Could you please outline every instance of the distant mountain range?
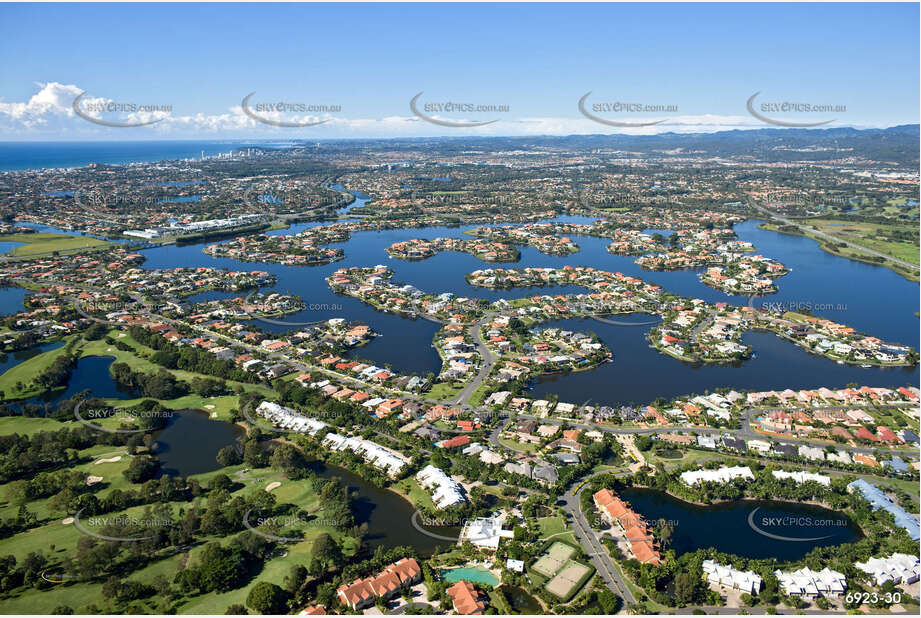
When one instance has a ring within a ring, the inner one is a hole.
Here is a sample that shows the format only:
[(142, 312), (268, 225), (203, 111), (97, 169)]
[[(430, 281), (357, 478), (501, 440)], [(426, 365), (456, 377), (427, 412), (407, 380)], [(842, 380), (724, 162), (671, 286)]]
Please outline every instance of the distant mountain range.
[(711, 133), (667, 133), (648, 135), (597, 134), (561, 136), (495, 137), (477, 137), (403, 138), (370, 140), (329, 140), (322, 143), (365, 147), (370, 149), (391, 148), (403, 144), (417, 148), (428, 144), (443, 154), (480, 149), (489, 151), (523, 149), (539, 147), (581, 150), (606, 149), (622, 150), (644, 154), (661, 154), (665, 151), (682, 150), (679, 154), (692, 152), (704, 155), (730, 157), (750, 156), (758, 160), (770, 162), (793, 161), (827, 161), (851, 155), (885, 164), (917, 168), (919, 163), (919, 140), (921, 136), (921, 125), (914, 124), (878, 129), (833, 128), (821, 129), (778, 129), (733, 130)]

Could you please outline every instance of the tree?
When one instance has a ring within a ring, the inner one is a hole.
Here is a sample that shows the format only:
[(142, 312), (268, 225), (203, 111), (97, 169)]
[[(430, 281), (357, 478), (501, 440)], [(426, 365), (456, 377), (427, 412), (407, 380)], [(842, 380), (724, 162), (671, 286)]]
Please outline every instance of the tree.
[(242, 462), (242, 458), (237, 448), (233, 445), (229, 445), (221, 448), (216, 457), (216, 461), (220, 466), (225, 467), (236, 465)]
[(679, 604), (685, 605), (695, 600), (698, 582), (701, 580), (695, 577), (692, 573), (686, 572), (682, 572), (675, 577), (674, 584), (674, 591), (675, 597)]
[(261, 446), (257, 440), (251, 439), (245, 443), (243, 458), (246, 464), (252, 467), (265, 467), (267, 462), (267, 458)]
[(248, 612), (245, 606), (241, 604), (233, 604), (228, 606), (224, 613), (226, 615), (248, 615)]
[(261, 614), (282, 614), (286, 613), (287, 609), (286, 605), (287, 597), (286, 593), (278, 586), (269, 582), (258, 582), (250, 591), (247, 597), (246, 605)]
[(127, 480), (132, 483), (142, 483), (153, 478), (157, 473), (160, 464), (158, 460), (149, 455), (141, 455), (133, 458), (128, 467), (123, 473)]

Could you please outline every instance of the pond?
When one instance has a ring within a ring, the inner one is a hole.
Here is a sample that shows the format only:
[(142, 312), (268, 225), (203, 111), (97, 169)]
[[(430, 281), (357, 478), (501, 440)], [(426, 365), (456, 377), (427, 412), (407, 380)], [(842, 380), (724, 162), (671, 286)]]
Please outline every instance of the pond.
[(426, 534), (412, 525), (412, 518), (416, 510), (411, 503), (395, 492), (375, 486), (363, 478), (342, 467), (315, 461), (314, 469), (321, 478), (336, 479), (349, 490), (352, 498), (352, 510), (358, 525), (366, 524), (368, 532), (364, 540), (372, 550), (379, 546), (391, 547), (403, 545), (413, 546), (422, 556), (431, 556), (437, 548), (443, 548), (453, 542), (437, 537), (457, 538), (461, 530), (457, 527), (435, 527), (420, 524), (420, 527), (432, 534)]
[(515, 612), (522, 615), (535, 615), (541, 613), (543, 608), (537, 599), (533, 596), (527, 593), (523, 588), (514, 586), (502, 585), (496, 589), (503, 593), (511, 608)]
[(208, 413), (198, 410), (180, 410), (172, 414), (168, 426), (153, 436), (157, 439), (153, 449), (161, 464), (161, 474), (171, 476), (186, 476), (214, 471), (220, 468), (216, 460), (217, 454), (223, 447), (234, 444), (244, 435), (243, 429), (230, 423), (210, 419)]
[[(30, 292), (24, 288), (16, 287), (0, 287), (0, 315), (7, 315), (17, 313), (24, 310), (24, 301), (26, 297)], [(0, 254), (4, 253), (24, 243), (6, 242), (0, 242)]]
[(92, 397), (118, 399), (132, 399), (138, 396), (132, 389), (118, 384), (113, 379), (109, 370), (115, 360), (114, 356), (87, 356), (79, 359), (68, 383), (66, 388), (47, 392), (36, 397), (31, 398), (28, 402), (42, 404), (55, 404), (85, 390), (90, 391)]
[(814, 548), (839, 545), (863, 538), (859, 528), (847, 515), (820, 506), (792, 502), (761, 500), (742, 500), (704, 506), (686, 502), (661, 491), (643, 488), (629, 488), (618, 492), (619, 496), (631, 505), (636, 512), (651, 523), (663, 518), (673, 524), (672, 538), (666, 549), (674, 549), (678, 555), (700, 549), (712, 547), (721, 552), (754, 559), (775, 558), (779, 561), (793, 561), (803, 557)]

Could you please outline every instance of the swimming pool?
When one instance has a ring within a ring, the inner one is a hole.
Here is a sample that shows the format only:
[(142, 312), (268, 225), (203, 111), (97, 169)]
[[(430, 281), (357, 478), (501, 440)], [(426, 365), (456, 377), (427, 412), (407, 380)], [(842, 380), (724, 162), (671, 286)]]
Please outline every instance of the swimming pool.
[(499, 580), (491, 571), (479, 566), (473, 567), (465, 567), (450, 569), (445, 569), (440, 572), (442, 578), (447, 582), (452, 584), (462, 580), (483, 584), (495, 587), (499, 585)]

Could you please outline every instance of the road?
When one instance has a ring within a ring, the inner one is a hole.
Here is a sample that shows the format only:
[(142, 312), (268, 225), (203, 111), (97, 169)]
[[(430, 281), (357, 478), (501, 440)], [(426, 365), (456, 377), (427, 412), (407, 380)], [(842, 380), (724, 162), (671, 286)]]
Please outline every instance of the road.
[(455, 402), (456, 405), (461, 405), (466, 407), (469, 399), (479, 386), (482, 385), (489, 375), (492, 368), (496, 361), (496, 358), (486, 345), (482, 338), (482, 328), (484, 324), (492, 321), (494, 313), (488, 313), (471, 326), (471, 336), (481, 358), (481, 363), (477, 375), (464, 386)]
[(787, 225), (794, 226), (801, 230), (804, 234), (808, 230), (809, 234), (820, 237), (831, 242), (840, 243), (844, 244), (851, 248), (870, 255), (884, 258), (889, 261), (914, 270), (920, 270), (921, 266), (896, 258), (892, 256), (863, 246), (852, 242), (840, 237), (829, 234), (808, 226), (802, 225), (771, 210), (763, 206), (754, 206), (761, 211)]
[[(783, 436), (763, 434), (751, 429), (749, 417), (753, 414), (766, 414), (770, 409), (752, 408), (743, 413), (741, 429), (687, 426), (655, 427), (642, 428), (636, 427), (623, 427), (617, 428), (608, 426), (570, 421), (566, 421), (551, 417), (544, 418), (518, 413), (519, 418), (534, 420), (542, 423), (559, 425), (564, 424), (577, 429), (602, 431), (616, 435), (631, 434), (637, 435), (667, 433), (686, 433), (696, 435), (727, 435), (748, 440), (753, 439), (769, 440), (820, 447), (831, 446), (851, 453), (872, 454), (878, 449), (840, 444), (827, 441), (813, 440), (791, 436)], [(895, 451), (902, 456), (910, 459), (919, 452), (911, 450)], [(859, 409), (867, 406), (850, 406), (842, 409)]]
[(585, 482), (590, 476), (579, 481), (567, 490), (561, 499), (563, 503), (562, 507), (572, 520), (572, 528), (577, 538), (592, 561), (598, 574), (613, 593), (625, 601), (628, 606), (636, 603), (636, 599), (613, 563), (606, 549), (601, 543), (589, 524), (581, 510), (580, 501), (581, 494), (587, 486)]

